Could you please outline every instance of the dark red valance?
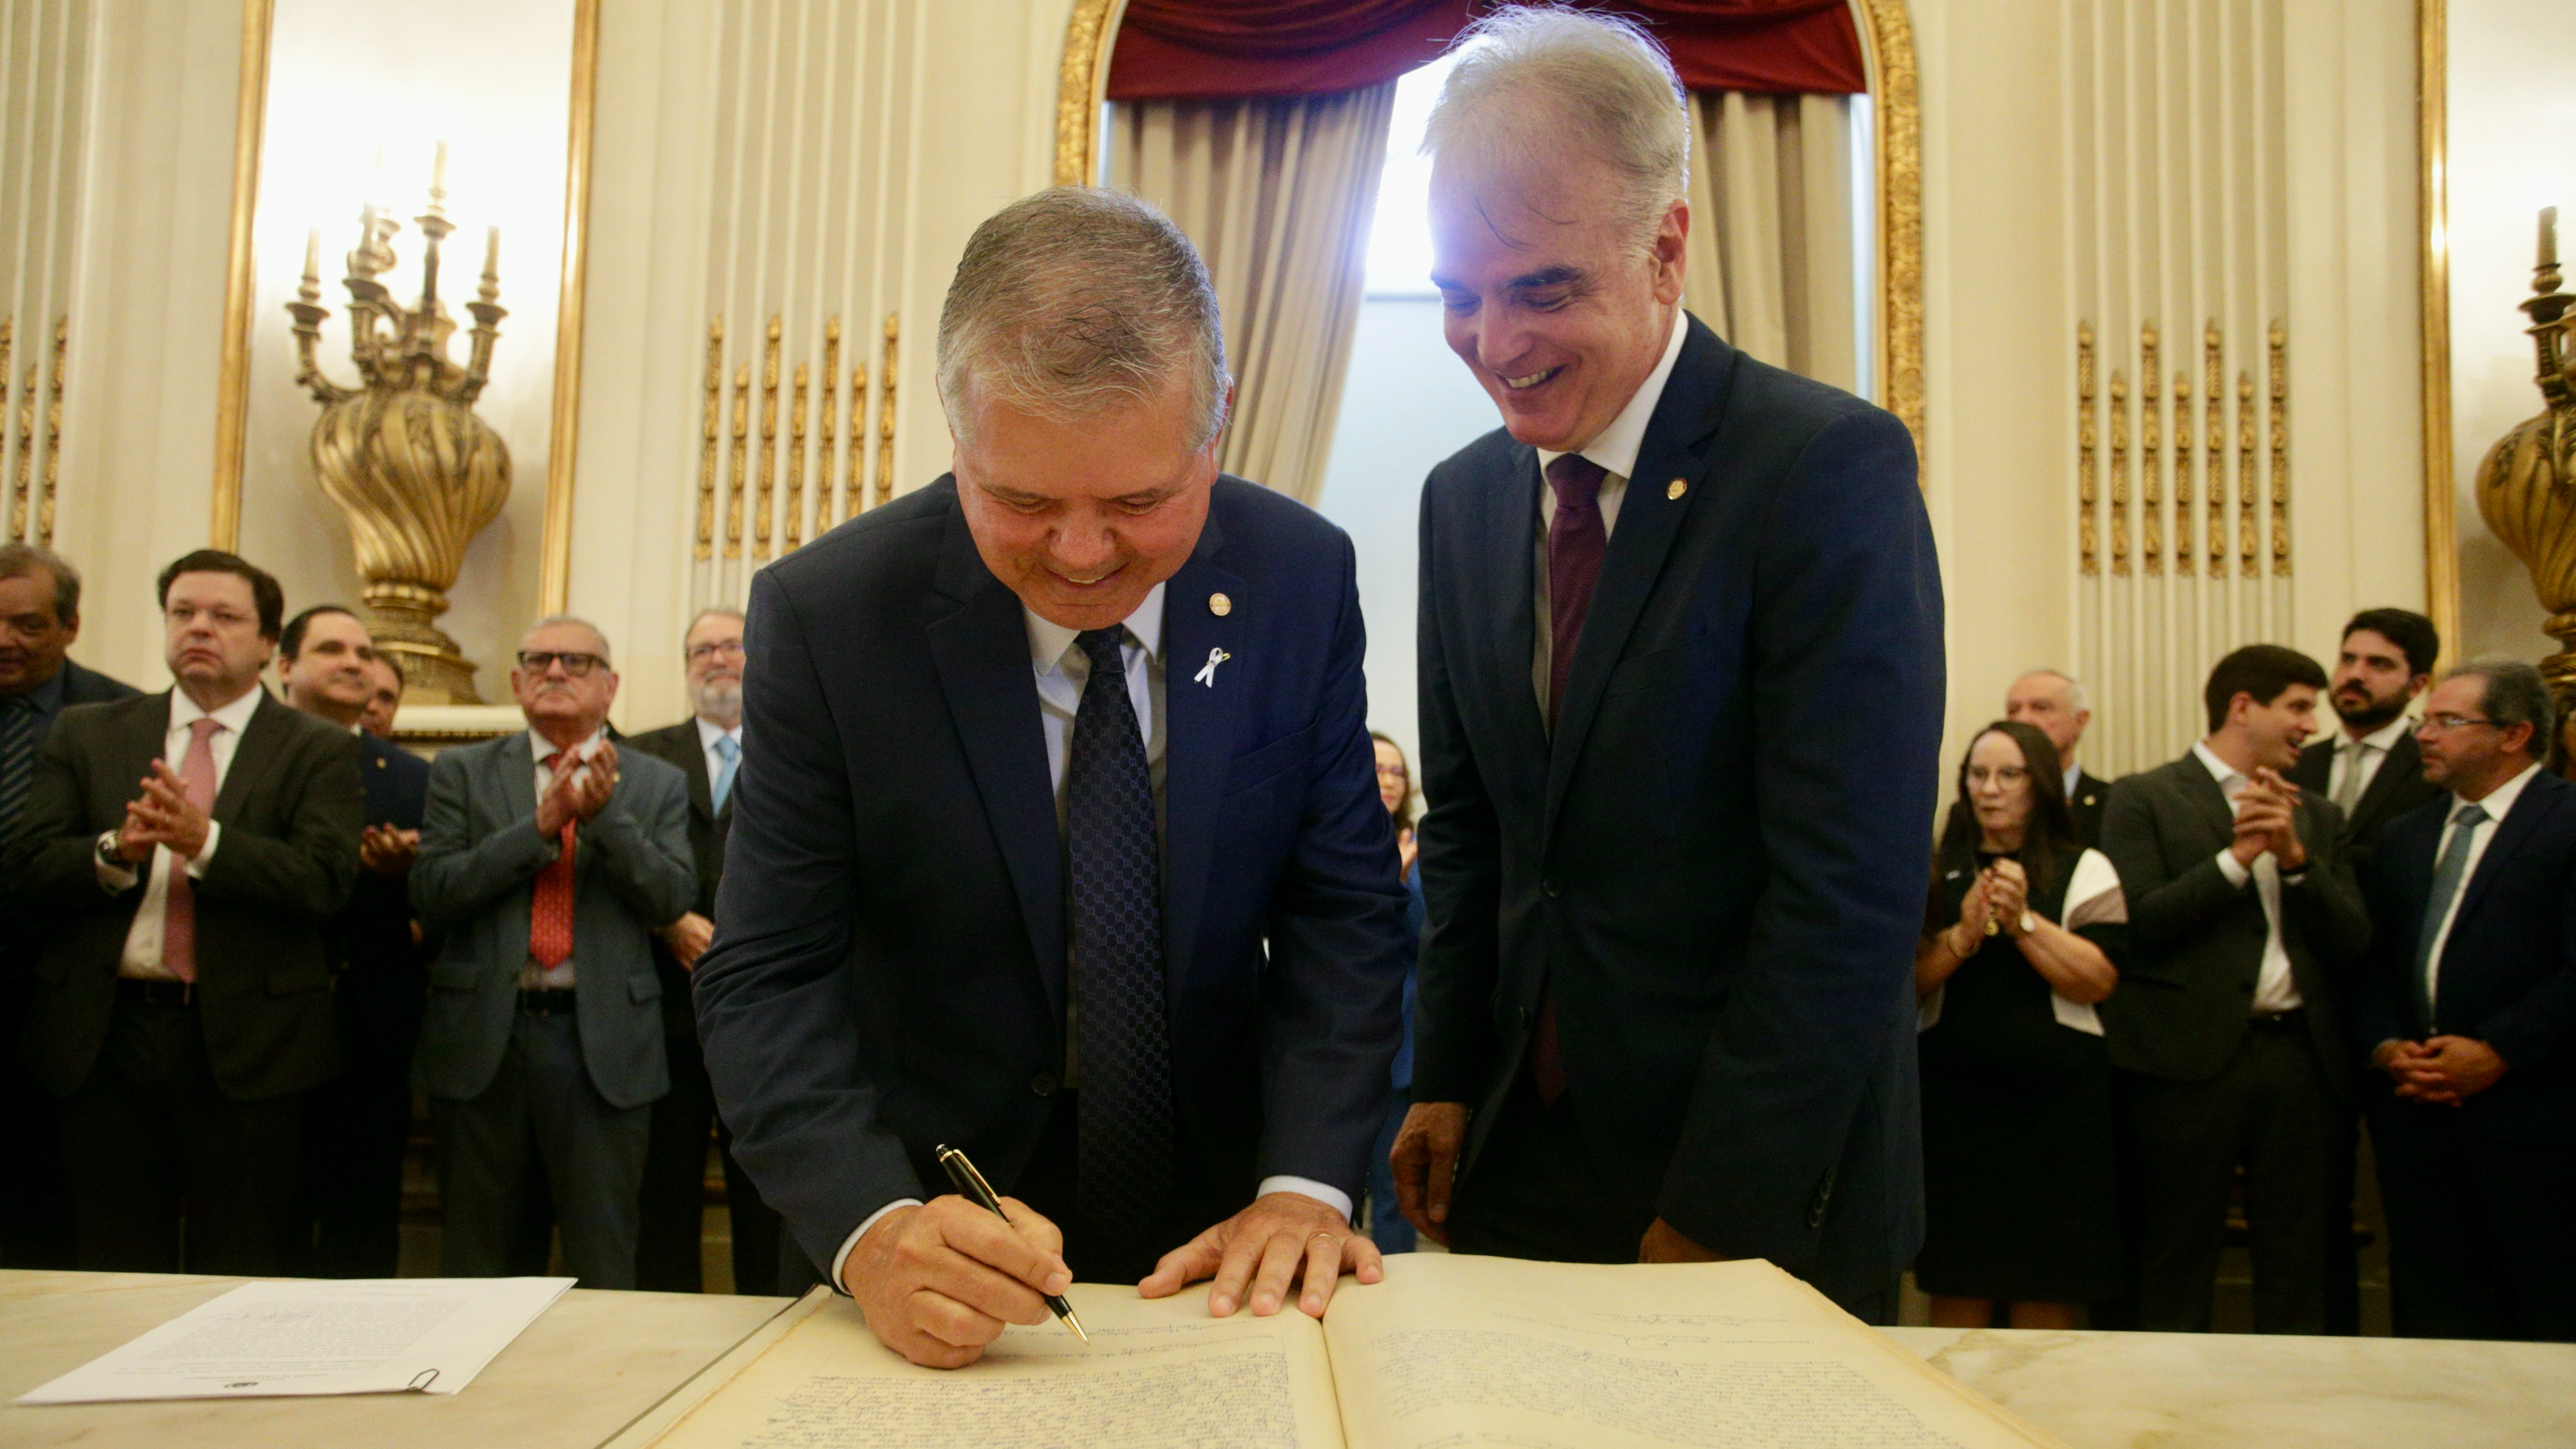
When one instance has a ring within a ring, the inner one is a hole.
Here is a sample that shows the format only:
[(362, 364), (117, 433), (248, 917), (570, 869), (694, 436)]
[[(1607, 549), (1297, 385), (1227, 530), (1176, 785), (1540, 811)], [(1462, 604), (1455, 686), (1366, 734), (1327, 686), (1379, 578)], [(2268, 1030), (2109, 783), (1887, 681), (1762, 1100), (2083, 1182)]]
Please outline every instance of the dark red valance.
[[(1253, 98), (1324, 93), (1383, 83), (1436, 59), (1471, 16), (1486, 7), (1482, 0), (1129, 0), (1114, 41), (1107, 92), (1110, 100)], [(1857, 93), (1867, 90), (1861, 46), (1847, 0), (1603, 0), (1602, 8), (1643, 21), (1670, 53), (1685, 88), (1763, 93)]]

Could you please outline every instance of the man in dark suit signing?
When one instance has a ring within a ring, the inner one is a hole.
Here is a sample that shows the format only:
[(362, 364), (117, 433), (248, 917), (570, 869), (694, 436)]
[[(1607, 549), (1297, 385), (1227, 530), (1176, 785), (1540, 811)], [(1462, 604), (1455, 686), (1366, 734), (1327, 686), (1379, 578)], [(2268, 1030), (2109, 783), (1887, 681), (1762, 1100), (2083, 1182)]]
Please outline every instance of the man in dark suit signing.
[(402, 1165), (412, 1126), (411, 1062), (426, 991), (422, 956), (407, 890), (425, 804), (429, 764), (359, 726), (377, 686), (379, 655), (362, 621), (344, 606), (323, 603), (288, 619), (279, 646), (279, 683), (289, 705), (352, 733), (359, 749), (366, 824), (359, 838), (360, 872), (349, 901), (332, 921), (335, 1008), (345, 1050), (341, 1076), (316, 1093), (306, 1124), (299, 1181), (299, 1220), (283, 1266), (291, 1275), (352, 1278), (394, 1277), (398, 1260)]
[(778, 1291), (780, 1264), (779, 1220), (741, 1169), (717, 1115), (699, 1041), (689, 976), (712, 939), (714, 910), (732, 820), (732, 792), (742, 755), (743, 612), (727, 605), (702, 609), (683, 635), (683, 663), (694, 716), (685, 722), (632, 736), (628, 746), (676, 766), (688, 780), (690, 844), (697, 872), (697, 898), (688, 912), (657, 934), (656, 965), (662, 980), (666, 1047), (672, 1090), (655, 1103), (645, 1168), (637, 1287), (647, 1291), (697, 1292), (702, 1290), (701, 1247), (706, 1159), (712, 1129), (718, 1143), (725, 1177), (734, 1292), (765, 1295)]
[(1892, 1322), (1896, 1283), (1923, 1234), (1910, 956), (1922, 913), (1943, 695), (1942, 593), (1907, 430), (1883, 410), (1747, 358), (1681, 310), (1688, 115), (1668, 61), (1624, 22), (1532, 8), (1501, 11), (1475, 29), (1432, 119), (1432, 244), (1450, 344), (1497, 403), (1505, 424), (1435, 469), (1422, 500), (1420, 663), (1426, 816), (1418, 832), (1430, 927), (1420, 966), (1413, 1105), (1393, 1151), (1398, 1191), (1418, 1228), (1462, 1251), (1584, 1262), (1766, 1256), (1863, 1316)]
[(2415, 1337), (2576, 1340), (2576, 1243), (2567, 1232), (2569, 1204), (2576, 1201), (2576, 788), (2536, 764), (2553, 722), (2550, 693), (2536, 668), (2516, 661), (2475, 661), (2455, 670), (2427, 696), (2419, 740), (2426, 778), (2443, 793), (2390, 825), (2365, 879), (2377, 933), (2358, 989), (2357, 1036), (2376, 1071), (2367, 1096), (2389, 1228), (2395, 1331)]
[(2224, 1224), (2241, 1165), (2252, 1234), (2256, 1330), (2316, 1334), (2323, 1326), (2322, 1274), (2333, 1152), (2326, 1139), (2339, 1112), (2356, 1098), (2342, 977), (2368, 941), (2370, 927), (2344, 847), (2340, 812), (2282, 778), (2310, 733), (2326, 675), (2311, 658), (2278, 645), (2249, 645), (2216, 665), (2203, 692), (2210, 734), (2180, 760), (2119, 782), (2105, 819), (2102, 849), (2118, 870), (2128, 902), (2132, 947), (2118, 991), (2101, 1006), (2113, 1063), (2120, 1071), (2139, 1190), (2138, 1327), (2153, 1331), (2207, 1331)]
[(2040, 669), (2022, 675), (2008, 688), (2004, 716), (2007, 720), (2032, 724), (2048, 735), (2063, 762), (2065, 795), (2079, 840), (2087, 848), (2098, 848), (2101, 824), (2110, 790), (2110, 783), (2085, 771), (2076, 758), (2081, 739), (2093, 717), (2082, 687), (2074, 678), (2054, 669)]
[[(68, 705), (107, 702), (136, 695), (134, 688), (71, 660), (66, 652), (79, 634), (81, 577), (68, 562), (48, 549), (24, 543), (0, 543), (0, 849), (15, 835), (34, 776), (38, 749), (59, 713)], [(29, 958), (36, 943), (23, 920), (0, 921), (0, 1160), (12, 1165), (0, 1182), (0, 1267), (69, 1268), (73, 1261), (72, 1233), (52, 1101), (27, 1075), (13, 1048), (24, 1026)]]
[(205, 549), (175, 560), (158, 578), (173, 691), (66, 709), (43, 745), (20, 836), (0, 862), (7, 906), (44, 930), (22, 1049), (37, 1082), (58, 1099), (80, 1266), (93, 1270), (273, 1274), (291, 1215), (297, 1146), (307, 1095), (341, 1064), (330, 991), (329, 919), (347, 899), (358, 867), (362, 796), (351, 734), (275, 701), (258, 684), (281, 630), (282, 594), (271, 576), (229, 553)]
[[(1340, 1272), (1380, 1273), (1377, 1249), (1348, 1220), (1384, 1115), (1399, 1027), (1405, 899), (1367, 732), (1354, 552), (1345, 534), (1294, 502), (1216, 470), (1228, 394), (1217, 302), (1195, 250), (1167, 219), (1120, 193), (1059, 187), (1005, 207), (970, 239), (942, 311), (937, 373), (955, 444), (955, 474), (858, 518), (753, 577), (744, 756), (714, 946), (695, 971), (706, 1058), (738, 1154), (810, 1259), (856, 1299), (879, 1339), (918, 1363), (962, 1365), (1076, 1274), (1164, 1296), (1211, 1274), (1210, 1312), (1324, 1311)], [(958, 1144), (1011, 1199), (1009, 1223), (937, 1188), (936, 1145)]]
[(554, 1211), (566, 1265), (589, 1288), (634, 1288), (641, 1184), (651, 1104), (668, 1090), (659, 979), (652, 957), (652, 933), (686, 912), (696, 889), (686, 832), (687, 786), (679, 770), (647, 755), (625, 755), (606, 737), (605, 719), (618, 685), (604, 634), (583, 619), (542, 619), (522, 637), (511, 682), (529, 729), (441, 754), (433, 765), (411, 895), (425, 926), (443, 934), (416, 1054), (415, 1080), (430, 1096), (445, 1211), (442, 1274), (497, 1277), (510, 1270), (524, 1210), (539, 1174)]

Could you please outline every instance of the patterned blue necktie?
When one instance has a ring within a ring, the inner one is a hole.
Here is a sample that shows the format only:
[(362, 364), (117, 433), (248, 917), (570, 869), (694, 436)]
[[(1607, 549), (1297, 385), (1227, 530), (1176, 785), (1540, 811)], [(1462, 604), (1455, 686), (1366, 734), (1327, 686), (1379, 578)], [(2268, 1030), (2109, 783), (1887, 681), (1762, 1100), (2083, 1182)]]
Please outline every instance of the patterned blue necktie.
[(1163, 1215), (1174, 1171), (1175, 1131), (1161, 931), (1157, 829), (1148, 763), (1121, 656), (1122, 627), (1081, 632), (1077, 640), (1091, 664), (1074, 725), (1065, 776), (1070, 926), (1079, 1042), (1077, 1188), (1079, 1213), (1096, 1229), (1122, 1236), (1151, 1230)]
[(711, 783), (711, 806), (713, 813), (722, 814), (726, 806), (739, 764), (740, 746), (730, 734), (719, 734), (713, 745), (720, 762), (718, 770)]
[(2476, 828), (2490, 818), (2481, 806), (2470, 803), (2451, 817), (2450, 839), (2440, 855), (2426, 904), (2413, 963), (2412, 984), (2413, 1004), (2421, 1031), (2428, 1036), (2434, 1032), (2433, 953), (2441, 927), (2464, 883)]
[(36, 708), (32, 700), (21, 697), (0, 698), (0, 843), (15, 836), (32, 781), (37, 743)]

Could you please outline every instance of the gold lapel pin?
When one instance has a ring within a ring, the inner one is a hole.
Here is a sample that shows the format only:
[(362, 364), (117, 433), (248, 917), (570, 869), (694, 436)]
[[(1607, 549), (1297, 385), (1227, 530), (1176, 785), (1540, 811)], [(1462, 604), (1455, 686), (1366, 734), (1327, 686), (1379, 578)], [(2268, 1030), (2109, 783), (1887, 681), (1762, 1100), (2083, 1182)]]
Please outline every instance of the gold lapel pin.
[(1210, 595), (1208, 605), (1210, 611), (1214, 616), (1223, 617), (1229, 615), (1234, 605), (1227, 594), (1218, 592)]
[(1667, 500), (1679, 500), (1687, 490), (1686, 480), (1677, 477), (1667, 486)]

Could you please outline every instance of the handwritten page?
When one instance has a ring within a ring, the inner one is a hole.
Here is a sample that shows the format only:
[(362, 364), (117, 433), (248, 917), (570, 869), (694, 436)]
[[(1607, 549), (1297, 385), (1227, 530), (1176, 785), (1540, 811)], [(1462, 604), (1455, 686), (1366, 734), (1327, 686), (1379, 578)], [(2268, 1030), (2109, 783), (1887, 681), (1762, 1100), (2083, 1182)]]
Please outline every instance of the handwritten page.
[(20, 1397), (27, 1404), (406, 1392), (456, 1394), (572, 1284), (572, 1278), (251, 1281)]
[(853, 1303), (837, 1299), (805, 1318), (656, 1442), (658, 1449), (808, 1449), (861, 1444), (877, 1449), (1047, 1449), (1070, 1445), (1120, 1446), (1124, 1449), (1338, 1449), (1343, 1442), (1319, 1325), (1292, 1310), (1270, 1318), (1209, 1319), (1204, 1288), (1148, 1303), (1131, 1286), (1076, 1284), (1069, 1294), (1094, 1343), (1086, 1348), (1058, 1323), (1008, 1329), (979, 1362), (960, 1370), (920, 1369), (878, 1344)]
[(1573, 1265), (1442, 1255), (1392, 1257), (1380, 1288), (1338, 1293), (1324, 1327), (1350, 1449), (1669, 1449), (2030, 1449), (2055, 1443), (1930, 1369), (1777, 1268), (1762, 1262), (1686, 1265)]

